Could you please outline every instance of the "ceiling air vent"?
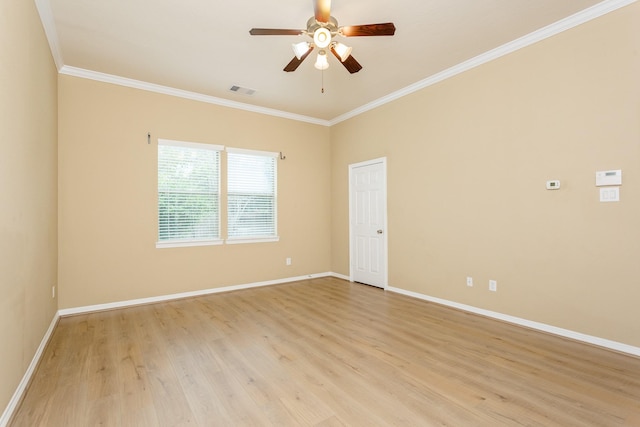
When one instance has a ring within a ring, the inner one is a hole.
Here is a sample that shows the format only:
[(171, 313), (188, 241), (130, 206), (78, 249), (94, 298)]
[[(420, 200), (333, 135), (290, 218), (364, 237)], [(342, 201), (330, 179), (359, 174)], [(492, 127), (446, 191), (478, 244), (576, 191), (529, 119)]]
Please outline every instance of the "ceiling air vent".
[(245, 95), (250, 96), (254, 95), (256, 92), (256, 90), (242, 87), (240, 86), (234, 85), (232, 86), (231, 86), (229, 90), (236, 93)]

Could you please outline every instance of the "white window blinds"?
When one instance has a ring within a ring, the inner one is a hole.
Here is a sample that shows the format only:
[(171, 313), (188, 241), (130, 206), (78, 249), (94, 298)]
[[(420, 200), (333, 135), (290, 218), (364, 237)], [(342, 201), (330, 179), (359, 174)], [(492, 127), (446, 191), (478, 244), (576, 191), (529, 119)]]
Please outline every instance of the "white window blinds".
[(277, 170), (276, 153), (227, 148), (227, 197), (228, 227), (227, 232), (229, 240), (240, 239), (270, 239), (277, 238)]
[(203, 243), (220, 239), (220, 151), (222, 147), (214, 145), (165, 140), (159, 140), (158, 151), (158, 245), (181, 243)]

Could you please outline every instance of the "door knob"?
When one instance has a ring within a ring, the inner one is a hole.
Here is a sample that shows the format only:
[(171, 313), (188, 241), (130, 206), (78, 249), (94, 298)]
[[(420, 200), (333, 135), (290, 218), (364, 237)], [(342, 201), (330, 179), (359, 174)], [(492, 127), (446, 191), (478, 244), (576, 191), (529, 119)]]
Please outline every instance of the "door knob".
[(377, 230), (377, 234), (383, 234), (383, 230), (382, 229), (378, 229), (380, 230)]

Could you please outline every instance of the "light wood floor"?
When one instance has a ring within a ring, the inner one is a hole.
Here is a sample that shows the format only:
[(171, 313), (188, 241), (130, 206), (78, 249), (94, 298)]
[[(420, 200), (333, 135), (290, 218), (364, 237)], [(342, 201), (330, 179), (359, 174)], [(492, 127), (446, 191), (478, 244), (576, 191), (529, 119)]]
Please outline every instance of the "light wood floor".
[(640, 426), (640, 359), (630, 357), (362, 285), (326, 278), (91, 314), (61, 319), (43, 356), (39, 368), (11, 425), (18, 426), (247, 426), (431, 426)]

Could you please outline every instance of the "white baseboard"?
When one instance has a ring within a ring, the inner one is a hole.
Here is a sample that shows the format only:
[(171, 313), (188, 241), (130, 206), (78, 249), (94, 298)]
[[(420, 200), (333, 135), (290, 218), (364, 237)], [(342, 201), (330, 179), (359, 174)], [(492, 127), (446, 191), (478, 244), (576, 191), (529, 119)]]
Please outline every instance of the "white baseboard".
[(55, 315), (36, 352), (30, 364), (12, 398), (0, 418), (0, 427), (6, 427), (10, 419), (17, 407), (28, 385), (49, 340), (60, 317), (127, 307), (160, 302), (196, 296), (227, 292), (236, 290), (281, 284), (310, 279), (335, 276), (340, 277), (334, 273), (326, 272), (327, 273), (310, 274), (296, 277), (231, 286), (153, 297), (103, 304), (59, 310)]
[(337, 278), (348, 281), (351, 281), (351, 279), (349, 276), (337, 273), (331, 272), (333, 273), (330, 273), (331, 276)]
[(122, 301), (110, 303), (79, 307), (59, 310), (58, 315), (62, 317), (121, 308), (167, 301), (191, 297), (200, 296), (251, 288), (281, 284), (316, 278), (329, 277), (334, 273), (325, 272), (327, 273), (310, 274), (302, 276), (238, 285), (207, 289), (195, 291), (165, 295), (153, 297)]
[[(281, 284), (316, 278), (333, 277), (349, 281), (350, 277), (337, 273), (327, 272), (283, 279), (217, 288), (132, 300), (60, 310), (56, 313), (19, 385), (0, 418), (0, 427), (6, 427), (18, 405), (33, 375), (60, 317), (159, 302), (244, 289)], [(564, 329), (545, 324), (487, 310), (389, 286), (386, 290), (392, 292), (477, 314), (579, 341), (595, 345), (616, 351), (640, 357), (640, 348), (617, 342)]]
[(537, 330), (559, 336), (583, 342), (605, 348), (615, 351), (640, 357), (640, 347), (637, 347), (614, 341), (592, 336), (569, 330), (500, 313), (450, 301), (414, 292), (388, 286), (387, 290), (393, 292), (419, 299), (428, 301), (480, 315)]
[(43, 354), (45, 348), (52, 334), (59, 319), (59, 315), (57, 312), (53, 318), (32, 359), (22, 379), (8, 404), (0, 418), (0, 427), (5, 427), (7, 426), (23, 395), (34, 373)]

